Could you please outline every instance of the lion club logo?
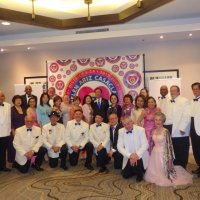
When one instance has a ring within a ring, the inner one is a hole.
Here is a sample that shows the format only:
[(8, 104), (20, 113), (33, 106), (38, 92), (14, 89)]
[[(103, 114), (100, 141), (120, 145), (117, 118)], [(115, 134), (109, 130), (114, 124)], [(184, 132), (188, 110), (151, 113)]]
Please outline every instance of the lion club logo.
[(59, 67), (57, 63), (52, 63), (50, 66), (50, 70), (52, 73), (56, 73), (58, 71)]
[(127, 72), (126, 73), (123, 78), (123, 82), (126, 87), (130, 89), (134, 89), (138, 87), (138, 85), (139, 87), (142, 81), (142, 78), (140, 73), (134, 70), (131, 70)]
[(133, 98), (134, 100), (138, 95), (137, 91), (133, 90), (131, 90), (127, 93), (130, 94)]
[(51, 82), (55, 82), (56, 78), (54, 75), (51, 75), (49, 78), (50, 83)]
[(101, 67), (103, 67), (105, 64), (105, 59), (103, 58), (97, 58), (95, 61), (96, 66)]
[(63, 81), (61, 80), (60, 80), (56, 82), (55, 86), (57, 90), (63, 90), (65, 85)]

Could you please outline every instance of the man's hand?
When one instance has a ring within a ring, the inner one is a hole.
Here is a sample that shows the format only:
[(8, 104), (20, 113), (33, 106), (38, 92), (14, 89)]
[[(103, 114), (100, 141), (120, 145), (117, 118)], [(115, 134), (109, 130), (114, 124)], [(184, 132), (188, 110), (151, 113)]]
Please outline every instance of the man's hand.
[(60, 151), (60, 147), (54, 146), (52, 148), (55, 153), (58, 153)]
[(29, 160), (30, 159), (31, 159), (34, 153), (32, 150), (27, 152), (23, 155)]
[(184, 131), (180, 130), (181, 135), (184, 135), (186, 133)]
[(100, 151), (105, 147), (101, 144), (99, 144), (97, 148), (97, 151)]
[(71, 148), (74, 152), (78, 152), (79, 148), (79, 146), (72, 146)]
[(137, 154), (136, 153), (132, 153), (130, 156), (130, 162), (131, 166), (133, 166), (137, 165), (137, 161), (139, 158)]
[(108, 154), (109, 157), (112, 158), (113, 152), (111, 149), (110, 152)]

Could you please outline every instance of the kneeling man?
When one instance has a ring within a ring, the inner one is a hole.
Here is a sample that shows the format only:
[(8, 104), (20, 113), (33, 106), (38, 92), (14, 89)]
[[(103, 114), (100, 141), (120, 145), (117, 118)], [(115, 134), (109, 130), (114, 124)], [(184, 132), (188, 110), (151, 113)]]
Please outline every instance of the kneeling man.
[(139, 182), (143, 180), (143, 174), (144, 170), (143, 163), (144, 161), (144, 167), (148, 161), (147, 157), (148, 153), (147, 151), (148, 147), (148, 143), (146, 137), (144, 128), (134, 125), (133, 126), (133, 121), (130, 117), (126, 117), (122, 119), (122, 121), (124, 128), (120, 129), (119, 132), (118, 144), (117, 145), (118, 150), (123, 156), (122, 176), (125, 178), (129, 178), (135, 175), (136, 175), (136, 181)]
[(89, 137), (89, 138), (93, 145), (95, 149), (95, 153), (97, 157), (97, 165), (101, 166), (99, 171), (100, 173), (104, 172), (108, 172), (108, 170), (106, 167), (106, 165), (108, 161), (108, 155), (110, 144), (109, 146), (110, 140), (109, 125), (105, 123), (103, 123), (103, 116), (100, 114), (96, 114), (95, 119), (95, 123), (90, 126)]
[(42, 146), (43, 142), (41, 133), (41, 129), (39, 127), (33, 126), (34, 121), (33, 121), (32, 117), (26, 115), (25, 120), (25, 125), (17, 129), (16, 130), (15, 136), (14, 138), (13, 145), (16, 150), (15, 162), (13, 163), (13, 167), (18, 169), (21, 173), (27, 173), (30, 166), (30, 165), (38, 171), (42, 171), (44, 170), (40, 167), (44, 158), (45, 153), (47, 152), (45, 148), (43, 147)]
[(59, 115), (56, 111), (52, 111), (49, 116), (50, 118), (50, 123), (47, 124), (43, 126), (42, 133), (43, 137), (44, 145), (47, 149), (49, 158), (49, 164), (51, 168), (53, 168), (57, 167), (58, 163), (58, 159), (60, 155), (61, 158), (61, 162), (60, 166), (63, 170), (67, 170), (68, 169), (66, 165), (67, 150), (67, 146), (64, 141), (64, 135), (65, 129), (64, 125), (57, 122), (60, 116)]

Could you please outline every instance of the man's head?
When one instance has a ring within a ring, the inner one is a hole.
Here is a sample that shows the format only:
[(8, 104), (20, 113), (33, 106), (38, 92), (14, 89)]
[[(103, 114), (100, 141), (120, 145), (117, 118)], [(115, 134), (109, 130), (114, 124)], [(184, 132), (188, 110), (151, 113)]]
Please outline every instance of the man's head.
[(25, 88), (25, 90), (24, 90), (27, 95), (31, 95), (32, 91), (32, 87), (30, 85), (26, 85)]
[(199, 97), (200, 95), (200, 83), (198, 82), (196, 82), (191, 85), (191, 86), (193, 93), (195, 97)]
[(100, 124), (103, 120), (103, 116), (100, 114), (96, 114), (95, 119), (95, 123)]
[(180, 95), (180, 88), (176, 85), (172, 85), (170, 88), (170, 92), (172, 99), (176, 99), (175, 98)]
[(50, 87), (48, 90), (48, 94), (50, 98), (53, 98), (55, 95), (55, 88), (54, 87)]
[(98, 99), (102, 97), (102, 92), (101, 88), (96, 88), (94, 92), (95, 92), (95, 97)]
[(118, 118), (117, 114), (113, 113), (111, 114), (110, 114), (108, 118), (109, 120), (109, 122), (111, 126), (115, 126), (118, 122)]
[(160, 88), (160, 93), (162, 97), (166, 97), (168, 93), (168, 87), (166, 85), (162, 85)]
[(0, 104), (2, 104), (5, 100), (5, 96), (3, 92), (1, 90), (0, 93)]
[(32, 128), (33, 124), (34, 124), (34, 120), (33, 120), (32, 116), (28, 115), (25, 117), (25, 124), (27, 128)]
[(83, 116), (83, 111), (80, 109), (78, 109), (74, 111), (74, 119), (78, 122), (80, 122), (82, 120)]
[(60, 116), (59, 115), (56, 111), (52, 111), (49, 116), (50, 118), (51, 124), (54, 125), (56, 124)]
[(133, 128), (134, 123), (130, 116), (126, 117), (123, 117), (122, 119), (122, 123), (126, 130), (131, 131)]

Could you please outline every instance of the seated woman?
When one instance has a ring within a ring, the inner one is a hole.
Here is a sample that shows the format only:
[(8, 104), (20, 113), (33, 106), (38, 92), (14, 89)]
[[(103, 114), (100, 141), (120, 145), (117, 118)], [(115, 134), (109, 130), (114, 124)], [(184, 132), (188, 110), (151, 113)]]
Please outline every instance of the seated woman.
[(172, 142), (168, 130), (163, 127), (163, 123), (165, 122), (166, 118), (164, 114), (160, 112), (158, 112), (154, 114), (155, 125), (156, 127), (153, 132), (153, 140), (155, 145), (154, 146), (150, 157), (148, 166), (144, 177), (147, 182), (154, 183), (157, 185), (162, 186), (173, 186), (191, 184), (192, 182), (192, 175), (189, 174), (185, 169), (180, 166), (175, 166), (173, 165), (174, 155)]

